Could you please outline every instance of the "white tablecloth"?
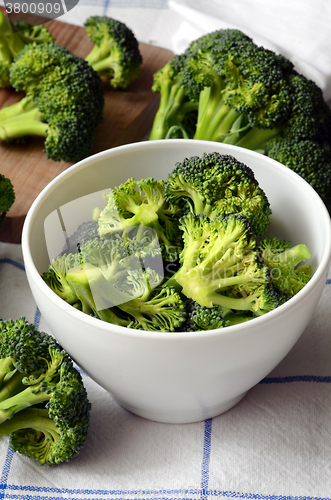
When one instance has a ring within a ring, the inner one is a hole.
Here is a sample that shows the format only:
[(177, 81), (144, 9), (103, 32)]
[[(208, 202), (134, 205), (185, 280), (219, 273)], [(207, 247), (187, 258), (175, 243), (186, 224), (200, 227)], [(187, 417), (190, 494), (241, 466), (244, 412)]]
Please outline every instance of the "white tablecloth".
[[(267, 500), (330, 500), (331, 496), (331, 272), (314, 316), (299, 341), (278, 367), (248, 393), (236, 407), (221, 416), (199, 423), (183, 425), (160, 424), (145, 420), (122, 409), (109, 394), (83, 373), (84, 379), (92, 406), (90, 432), (85, 446), (78, 457), (68, 463), (50, 467), (42, 467), (26, 457), (12, 453), (6, 437), (0, 441), (0, 497), (7, 499), (47, 500), (68, 499), (78, 500), (127, 499), (184, 499), (233, 498)], [(80, 0), (77, 6), (59, 20), (81, 25), (89, 15), (108, 15), (127, 23), (140, 41), (151, 43), (180, 52), (190, 40), (212, 28), (235, 26), (271, 46), (283, 51), (322, 86), (326, 96), (330, 98), (331, 46), (331, 3), (327, 0), (288, 1), (278, 0), (212, 0), (104, 0)], [(26, 280), (20, 245), (0, 242), (0, 317), (5, 319), (25, 316), (43, 331), (49, 331), (35, 304)]]

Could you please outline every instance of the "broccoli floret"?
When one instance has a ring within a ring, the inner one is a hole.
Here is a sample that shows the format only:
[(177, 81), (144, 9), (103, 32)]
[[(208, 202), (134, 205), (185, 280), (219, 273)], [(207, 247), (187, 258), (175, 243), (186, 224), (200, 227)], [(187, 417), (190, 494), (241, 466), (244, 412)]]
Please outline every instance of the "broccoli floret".
[(184, 55), (177, 55), (171, 60), (165, 66), (155, 73), (153, 77), (153, 84), (152, 88), (153, 92), (160, 94), (160, 103), (154, 119), (150, 135), (150, 140), (169, 138), (193, 138), (195, 133), (198, 110), (198, 103), (191, 100), (187, 95), (185, 87), (178, 82), (177, 76), (182, 69), (182, 65), (184, 62)]
[(97, 221), (92, 220), (90, 221), (86, 221), (82, 223), (78, 226), (77, 230), (67, 238), (65, 246), (60, 255), (71, 253), (78, 253), (81, 246), (85, 244), (89, 240), (97, 238), (99, 236), (98, 229), (98, 225)]
[(95, 45), (85, 59), (94, 69), (99, 75), (107, 77), (112, 87), (125, 89), (139, 76), (142, 62), (142, 57), (139, 49), (139, 45), (132, 31), (123, 23), (114, 19), (104, 16), (92, 16), (84, 24), (88, 36)]
[(9, 210), (13, 204), (15, 200), (15, 193), (13, 185), (10, 179), (6, 177), (2, 174), (0, 174), (0, 228), (6, 215)]
[(50, 42), (54, 40), (54, 39), (47, 27), (40, 25), (35, 25), (22, 21), (16, 21), (13, 23), (14, 31), (7, 17), (0, 11), (0, 88), (11, 87), (10, 76), (9, 72), (11, 65), (18, 55), (20, 51), (24, 48), (26, 44)]
[(181, 219), (181, 228), (183, 232), (184, 247), (180, 259), (181, 267), (167, 283), (176, 281), (181, 288), (182, 294), (196, 302), (202, 306), (209, 307), (219, 306), (238, 311), (250, 311), (256, 316), (261, 315), (277, 307), (274, 291), (270, 283), (268, 268), (260, 263), (255, 237), (251, 231), (249, 223), (245, 218), (239, 215), (231, 215), (227, 217), (210, 220), (207, 216), (197, 215), (189, 213)]
[(78, 254), (62, 254), (53, 260), (52, 264), (46, 272), (42, 274), (42, 278), (53, 291), (60, 297), (68, 303), (81, 310), (81, 305), (78, 297), (75, 291), (68, 281), (66, 277), (67, 272), (80, 264), (80, 259)]
[(183, 300), (180, 294), (178, 294), (174, 288), (166, 286), (159, 286), (163, 279), (153, 270), (148, 268), (144, 270), (134, 270), (130, 271), (126, 280), (120, 283), (121, 288), (127, 293), (135, 298), (127, 302), (117, 305), (121, 310), (132, 317), (132, 321), (127, 327), (141, 330), (158, 331), (174, 331), (184, 323), (185, 319), (185, 308)]
[(177, 206), (182, 213), (192, 212), (197, 215), (202, 214), (211, 218), (233, 214), (240, 214), (250, 221), (253, 231), (258, 235), (262, 235), (269, 225), (271, 212), (269, 202), (264, 192), (258, 183), (252, 170), (231, 155), (223, 155), (216, 152), (205, 154), (201, 157), (195, 156), (187, 158), (177, 163), (175, 169), (169, 174), (166, 185), (166, 195), (172, 205)]
[(45, 137), (45, 148), (46, 156), (56, 161), (77, 161), (89, 153), (93, 145), (98, 125), (103, 121), (104, 92), (100, 78), (92, 68), (81, 58), (72, 54), (66, 49), (53, 42), (37, 44), (33, 43), (25, 46), (11, 66), (10, 75), (13, 86), (17, 91), (23, 91), (27, 94), (19, 102), (4, 108), (0, 112), (0, 141), (8, 141), (29, 135), (37, 135)]
[[(291, 97), (287, 83), (288, 75), (294, 66), (290, 62), (268, 50), (258, 46), (248, 37), (239, 31), (230, 29), (216, 31), (202, 37), (192, 43), (181, 56), (181, 63), (176, 75), (176, 80), (181, 92), (185, 94), (191, 102), (198, 104), (198, 113), (194, 138), (199, 139), (235, 143), (252, 127), (271, 128), (288, 117), (291, 107)], [(149, 137), (152, 139), (163, 138), (159, 135)], [(161, 90), (155, 85), (156, 92)], [(168, 106), (173, 106), (169, 100)]]
[(268, 145), (268, 156), (276, 160), (290, 168), (310, 184), (317, 192), (321, 197), (327, 206), (331, 209), (331, 143), (327, 142), (321, 143), (308, 139), (298, 141), (284, 138), (274, 138)]
[(273, 139), (291, 141), (293, 145), (303, 140), (315, 141), (320, 144), (329, 140), (331, 129), (331, 110), (324, 100), (322, 92), (316, 83), (297, 73), (293, 70), (288, 79), (287, 85), (292, 99), (291, 112), (285, 120), (280, 120), (275, 126), (264, 129), (253, 128), (246, 133), (236, 144), (249, 149), (262, 150), (269, 155), (270, 143)]
[[(292, 297), (304, 287), (312, 277), (312, 271), (311, 266), (303, 263), (311, 257), (309, 250), (305, 244), (300, 244), (293, 246), (289, 240), (281, 240), (275, 237), (272, 238), (262, 238), (259, 244), (259, 248), (264, 262), (268, 267), (270, 271), (270, 280), (276, 292), (288, 298)], [(282, 302), (286, 301), (283, 298)]]
[(153, 284), (154, 288), (163, 281), (163, 271), (160, 246), (157, 237), (148, 230), (145, 235), (139, 239), (119, 234), (110, 239), (93, 238), (80, 247), (79, 253), (62, 255), (55, 258), (47, 272), (42, 275), (43, 279), (57, 295), (81, 311), (105, 321), (122, 326), (129, 326), (133, 317), (128, 315), (121, 305), (138, 297), (141, 289), (129, 285), (131, 273), (135, 270), (141, 271), (149, 268), (153, 269), (159, 281)]
[(165, 193), (165, 182), (162, 180), (158, 181), (152, 178), (148, 178), (137, 181), (130, 177), (126, 182), (113, 188), (112, 191), (104, 195), (105, 206), (98, 216), (99, 233), (101, 237), (106, 237), (124, 230), (130, 231), (130, 228), (140, 227), (140, 230), (136, 237), (139, 238), (139, 233), (144, 233), (147, 228), (151, 228), (158, 236), (164, 259), (175, 261), (181, 249), (181, 236), (178, 227), (178, 221), (181, 214), (176, 206), (172, 206), (166, 198)]
[(233, 325), (239, 324), (250, 320), (254, 317), (253, 314), (248, 311), (235, 311), (221, 306), (209, 307), (203, 306), (193, 301), (189, 301), (191, 302), (190, 306), (187, 306), (187, 314), (185, 326), (185, 331), (207, 331), (207, 330), (224, 328)]
[(163, 331), (173, 331), (185, 321), (185, 309), (181, 296), (172, 288), (162, 285), (164, 279), (162, 266), (161, 251), (157, 236), (151, 237), (152, 233), (147, 231), (145, 235), (139, 239), (121, 234), (114, 236), (110, 239), (93, 238), (80, 247), (79, 253), (61, 255), (54, 259), (48, 271), (42, 275), (43, 279), (56, 294), (74, 307), (86, 313), (108, 322), (130, 328)]
[(51, 465), (70, 460), (78, 454), (85, 442), (89, 426), (90, 403), (80, 374), (74, 367), (71, 359), (53, 337), (38, 330), (23, 317), (16, 320), (0, 321), (0, 436), (10, 436), (10, 443), (13, 450), (34, 459), (42, 465), (46, 464)]
[[(304, 178), (313, 180), (313, 186), (324, 201), (330, 203), (331, 195), (331, 183), (324, 184), (325, 172), (330, 172), (329, 157), (328, 151), (331, 146), (331, 110), (324, 100), (322, 92), (316, 83), (299, 74), (294, 68), (292, 62), (283, 56), (256, 45), (253, 40), (238, 30), (217, 30), (197, 39), (181, 54), (177, 56), (155, 74), (153, 90), (160, 93), (160, 106), (155, 116), (150, 139), (160, 139), (168, 137), (183, 137), (229, 143), (275, 157), (274, 140), (290, 143), (290, 149), (300, 147), (302, 141), (312, 141), (311, 148), (322, 149), (323, 153), (320, 157), (320, 163), (315, 161), (307, 162), (298, 170), (306, 174)], [(197, 104), (198, 110), (194, 118), (187, 121), (190, 127), (186, 130), (184, 121), (186, 110), (193, 109)], [(282, 158), (283, 163), (290, 168), (295, 167), (298, 159), (292, 160), (291, 154), (285, 153)]]
[[(46, 272), (41, 275), (46, 283), (57, 295), (77, 309), (85, 313), (96, 317), (102, 320), (123, 326), (129, 325), (129, 320), (120, 316), (109, 306), (115, 295), (118, 302), (123, 298), (112, 288), (111, 270), (115, 276), (117, 272), (125, 271), (125, 266), (121, 261), (127, 254), (125, 247), (118, 242), (111, 244), (103, 242), (99, 238), (89, 241), (80, 248), (80, 252), (75, 254), (66, 254), (60, 255), (54, 259)], [(102, 272), (108, 271), (109, 284)], [(127, 296), (122, 300), (128, 300)]]

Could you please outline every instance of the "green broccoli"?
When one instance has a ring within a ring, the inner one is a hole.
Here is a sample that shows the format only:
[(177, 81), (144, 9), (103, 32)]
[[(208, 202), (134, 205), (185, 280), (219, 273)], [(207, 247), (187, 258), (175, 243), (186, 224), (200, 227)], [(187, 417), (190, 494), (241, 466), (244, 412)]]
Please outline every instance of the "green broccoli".
[(186, 313), (185, 331), (207, 331), (207, 330), (223, 328), (233, 325), (243, 323), (250, 320), (254, 317), (252, 313), (248, 311), (236, 311), (225, 307), (219, 306), (209, 307), (203, 306), (191, 300), (185, 301), (187, 315)]
[(308, 282), (312, 276), (312, 271), (311, 266), (303, 263), (311, 257), (310, 253), (306, 245), (300, 244), (293, 246), (290, 241), (285, 240), (281, 240), (275, 237), (271, 238), (263, 238), (259, 243), (259, 248), (264, 262), (268, 267), (270, 271), (270, 280), (276, 292), (283, 296), (283, 303), (285, 297), (290, 298), (299, 292)]
[(310, 184), (317, 192), (324, 201), (327, 206), (331, 209), (331, 142), (318, 143), (315, 139), (305, 139), (298, 141), (284, 138), (275, 138), (268, 143), (268, 156), (276, 160), (290, 168)]
[[(160, 105), (155, 117), (150, 136), (150, 140), (174, 137), (183, 137), (228, 143), (263, 153), (284, 162), (289, 168), (293, 168), (308, 182), (313, 181), (313, 187), (327, 204), (331, 198), (331, 186), (330, 175), (329, 152), (331, 145), (331, 110), (324, 100), (322, 92), (316, 83), (299, 74), (287, 58), (255, 44), (253, 40), (238, 30), (226, 29), (212, 32), (197, 39), (181, 54), (177, 55), (155, 74), (152, 90), (160, 93)], [(287, 150), (297, 149), (305, 140), (312, 141), (310, 149), (320, 150), (319, 161), (311, 154), (302, 159), (298, 153), (289, 154)], [(277, 152), (284, 147), (286, 152), (282, 155), (275, 152), (274, 140), (278, 141)], [(300, 160), (300, 169), (295, 167)], [(325, 176), (329, 181), (324, 183)]]
[(144, 270), (135, 270), (129, 271), (129, 277), (125, 280), (121, 280), (119, 285), (125, 293), (131, 294), (134, 298), (127, 302), (119, 304), (118, 307), (125, 313), (131, 316), (132, 320), (128, 327), (141, 330), (160, 331), (174, 331), (184, 323), (185, 319), (185, 306), (181, 295), (177, 293), (175, 289), (164, 285), (159, 286), (163, 279), (152, 269), (148, 268)]
[(269, 225), (271, 212), (269, 202), (264, 192), (258, 183), (252, 170), (231, 155), (223, 155), (216, 152), (202, 155), (201, 157), (196, 156), (185, 158), (182, 162), (178, 162), (173, 171), (169, 174), (166, 184), (166, 195), (172, 205), (177, 206), (182, 213), (192, 212), (197, 215), (202, 214), (212, 218), (218, 215), (223, 216), (234, 214), (241, 214), (250, 221), (253, 231), (258, 235), (262, 235)]
[(152, 178), (148, 178), (137, 181), (130, 177), (126, 182), (115, 187), (108, 193), (104, 195), (105, 207), (100, 211), (93, 213), (98, 221), (100, 237), (104, 237), (136, 227), (140, 227), (142, 234), (147, 228), (151, 228), (158, 236), (163, 255), (166, 260), (176, 260), (181, 248), (181, 236), (178, 227), (178, 221), (181, 214), (177, 207), (171, 205), (167, 200), (165, 194), (165, 181), (162, 180), (158, 181)]
[(107, 77), (112, 87), (125, 89), (139, 76), (142, 62), (142, 57), (139, 49), (139, 45), (132, 31), (123, 23), (111, 18), (104, 16), (91, 16), (84, 24), (88, 36), (95, 45), (85, 59), (99, 75)]
[(80, 374), (74, 367), (70, 358), (52, 336), (38, 330), (23, 317), (16, 320), (0, 320), (0, 436), (10, 436), (10, 443), (13, 450), (32, 458), (42, 465), (46, 464), (51, 465), (70, 460), (78, 454), (85, 442), (89, 427), (90, 403)]
[[(238, 30), (219, 30), (202, 37), (192, 43), (180, 57), (180, 64), (176, 73), (178, 92), (184, 93), (191, 102), (198, 104), (198, 113), (194, 138), (234, 143), (240, 139), (241, 135), (253, 127), (268, 128), (272, 127), (289, 116), (291, 108), (291, 97), (287, 83), (288, 74), (294, 66), (284, 58), (254, 44), (252, 40)], [(162, 135), (151, 134), (150, 139), (162, 139)], [(162, 90), (162, 85), (154, 86), (155, 91)], [(157, 82), (161, 75), (156, 74)], [(159, 132), (164, 127), (158, 126)]]
[(13, 31), (12, 27), (7, 17), (0, 11), (0, 88), (11, 87), (10, 76), (9, 72), (11, 65), (26, 44), (50, 42), (54, 40), (54, 39), (47, 27), (40, 25), (35, 25), (22, 21), (15, 21), (13, 24), (17, 31)]
[(189, 213), (181, 219), (181, 228), (183, 232), (184, 247), (180, 259), (181, 268), (166, 282), (176, 288), (175, 281), (181, 288), (181, 294), (205, 307), (219, 306), (238, 311), (250, 311), (257, 317), (275, 308), (277, 304), (274, 291), (270, 283), (268, 268), (260, 263), (255, 237), (251, 231), (249, 222), (242, 216), (236, 215), (211, 220), (206, 216)]
[(6, 215), (9, 210), (13, 204), (15, 200), (15, 193), (13, 185), (10, 179), (6, 177), (2, 174), (0, 174), (0, 228)]
[(153, 92), (160, 94), (160, 101), (158, 109), (153, 122), (150, 134), (150, 140), (154, 139), (173, 138), (183, 138), (190, 139), (194, 137), (196, 126), (198, 110), (198, 103), (189, 99), (187, 95), (185, 87), (176, 79), (182, 69), (182, 65), (184, 62), (184, 56), (180, 55), (176, 55), (165, 66), (155, 73), (152, 88)]
[(74, 307), (101, 320), (129, 328), (167, 331), (172, 330), (184, 321), (184, 308), (180, 296), (172, 289), (160, 286), (164, 279), (161, 255), (161, 250), (156, 236), (148, 231), (139, 240), (134, 236), (125, 238), (122, 233), (109, 239), (93, 238), (80, 247), (79, 253), (57, 256), (52, 262), (51, 266), (42, 276), (44, 280), (55, 293)]
[[(112, 286), (116, 279), (111, 282), (111, 271), (115, 277), (127, 271), (126, 262), (122, 262), (128, 255), (126, 247), (122, 244), (120, 239), (111, 243), (109, 241), (103, 242), (99, 238), (89, 241), (80, 247), (80, 252), (73, 254), (66, 254), (60, 255), (54, 259), (46, 272), (41, 275), (47, 284), (57, 295), (77, 309), (85, 313), (96, 317), (104, 321), (123, 326), (128, 326), (130, 320), (117, 314), (116, 309), (111, 307), (113, 301), (128, 300), (127, 296), (123, 297), (120, 291), (116, 291)], [(103, 273), (108, 271), (109, 283)]]
[(37, 135), (45, 137), (45, 148), (46, 156), (56, 161), (77, 161), (89, 153), (93, 145), (98, 125), (103, 121), (104, 92), (100, 78), (92, 68), (81, 58), (72, 54), (67, 50), (54, 42), (37, 44), (33, 43), (26, 45), (10, 68), (10, 77), (14, 88), (18, 91), (24, 91), (27, 95), (16, 103), (4, 108), (0, 111), (0, 141), (9, 141), (29, 135)]

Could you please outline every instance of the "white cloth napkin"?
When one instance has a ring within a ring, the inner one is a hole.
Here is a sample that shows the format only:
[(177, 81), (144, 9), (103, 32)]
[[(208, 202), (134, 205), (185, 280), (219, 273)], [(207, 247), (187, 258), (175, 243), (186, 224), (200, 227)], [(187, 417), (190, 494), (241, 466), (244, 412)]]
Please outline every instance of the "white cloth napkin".
[(169, 0), (169, 8), (181, 16), (183, 22), (173, 38), (173, 49), (175, 53), (181, 53), (191, 41), (209, 32), (219, 29), (233, 28), (241, 30), (258, 44), (270, 49), (287, 57), (293, 62), (297, 71), (316, 82), (322, 89), (326, 100), (331, 99), (331, 2), (326, 0), (183, 0)]

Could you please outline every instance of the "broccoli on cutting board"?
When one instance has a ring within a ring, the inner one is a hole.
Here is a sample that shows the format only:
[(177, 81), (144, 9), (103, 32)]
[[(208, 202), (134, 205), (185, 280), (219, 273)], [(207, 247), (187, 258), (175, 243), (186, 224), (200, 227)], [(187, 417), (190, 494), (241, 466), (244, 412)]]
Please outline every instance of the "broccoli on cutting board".
[(112, 18), (104, 16), (91, 16), (84, 24), (87, 35), (94, 44), (94, 46), (90, 53), (86, 56), (86, 60), (100, 76), (105, 76), (113, 88), (125, 89), (134, 81), (138, 78), (141, 69), (142, 59), (137, 39), (131, 29), (125, 24)]
[(81, 58), (74, 55), (65, 48), (53, 42), (26, 45), (10, 68), (10, 76), (13, 87), (18, 91), (24, 91), (26, 95), (19, 102), (0, 109), (0, 141), (11, 141), (30, 135), (37, 135), (45, 138), (45, 147), (46, 157), (56, 161), (77, 161), (87, 155), (93, 147), (97, 128), (103, 119), (104, 93), (101, 80), (95, 71)]
[(33, 43), (43, 43), (55, 40), (45, 25), (35, 25), (22, 21), (16, 21), (13, 23), (17, 30), (18, 31), (13, 31), (12, 27), (7, 17), (0, 11), (0, 88), (4, 88), (11, 87), (10, 74), (10, 69), (11, 65), (25, 45)]
[(16, 320), (0, 320), (0, 436), (9, 436), (12, 449), (35, 460), (42, 465), (51, 465), (69, 461), (79, 453), (86, 440), (89, 426), (90, 404), (80, 373), (76, 369), (68, 355), (52, 336), (38, 330), (23, 317)]

